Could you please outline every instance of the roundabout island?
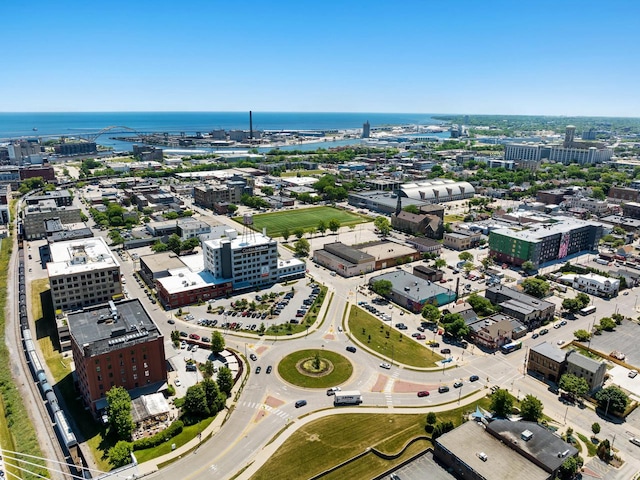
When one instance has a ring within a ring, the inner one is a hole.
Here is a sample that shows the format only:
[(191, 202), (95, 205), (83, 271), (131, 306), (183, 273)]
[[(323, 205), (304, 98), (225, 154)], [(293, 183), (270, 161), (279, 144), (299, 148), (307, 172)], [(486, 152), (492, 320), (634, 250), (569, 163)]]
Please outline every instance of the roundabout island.
[(295, 386), (306, 388), (327, 388), (345, 383), (353, 373), (353, 365), (346, 357), (334, 352), (321, 349), (308, 349), (294, 352), (284, 357), (278, 365), (278, 373), (282, 379)]

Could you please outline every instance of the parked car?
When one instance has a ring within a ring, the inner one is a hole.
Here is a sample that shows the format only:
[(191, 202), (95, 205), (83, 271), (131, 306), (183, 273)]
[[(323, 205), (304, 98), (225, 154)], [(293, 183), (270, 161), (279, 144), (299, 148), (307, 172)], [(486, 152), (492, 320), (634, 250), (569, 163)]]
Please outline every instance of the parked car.
[(545, 335), (550, 332), (549, 331), (549, 330), (545, 328), (546, 329), (542, 329), (539, 333), (541, 335)]
[(341, 391), (341, 388), (336, 386), (337, 387), (332, 387), (327, 390), (326, 394), (329, 396), (335, 395), (336, 392)]
[(463, 382), (462, 381), (458, 381), (456, 382), (455, 382), (453, 386), (455, 387), (453, 388), (461, 388), (463, 386)]
[(469, 378), (469, 380), (470, 382), (474, 382), (479, 380), (479, 376), (477, 375), (472, 375)]
[(189, 338), (196, 340), (200, 340), (200, 336), (194, 333), (193, 333), (189, 335)]
[(189, 336), (186, 332), (182, 331), (179, 333), (180, 337), (187, 337)]
[(440, 350), (440, 353), (445, 354), (451, 354), (451, 350), (448, 348), (444, 348)]
[(257, 366), (255, 370), (255, 373), (258, 374), (261, 372), (261, 367), (259, 366)]

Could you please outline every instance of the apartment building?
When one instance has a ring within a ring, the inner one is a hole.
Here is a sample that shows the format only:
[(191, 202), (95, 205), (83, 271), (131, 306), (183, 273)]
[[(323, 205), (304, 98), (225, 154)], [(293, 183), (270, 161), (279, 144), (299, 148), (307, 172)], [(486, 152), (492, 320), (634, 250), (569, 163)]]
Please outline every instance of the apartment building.
[(75, 310), (88, 306), (104, 303), (110, 300), (122, 298), (122, 291), (120, 265), (102, 237), (54, 243), (49, 245), (51, 260), (47, 265), (48, 276), (51, 288), (53, 307), (56, 312)]

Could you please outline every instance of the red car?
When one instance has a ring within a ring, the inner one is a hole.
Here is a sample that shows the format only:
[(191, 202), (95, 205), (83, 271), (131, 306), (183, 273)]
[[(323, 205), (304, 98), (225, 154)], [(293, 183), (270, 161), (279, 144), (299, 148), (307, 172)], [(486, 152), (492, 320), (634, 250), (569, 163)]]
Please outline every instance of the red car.
[(417, 396), (420, 397), (424, 397), (429, 396), (429, 392), (427, 391), (419, 391), (418, 393), (417, 391)]
[(422, 334), (418, 334), (415, 338), (418, 340), (425, 340), (426, 338), (426, 336)]
[(447, 279), (443, 278), (440, 280), (440, 283), (447, 283)]
[(189, 335), (189, 338), (196, 340), (200, 340), (200, 336), (194, 333), (193, 333)]

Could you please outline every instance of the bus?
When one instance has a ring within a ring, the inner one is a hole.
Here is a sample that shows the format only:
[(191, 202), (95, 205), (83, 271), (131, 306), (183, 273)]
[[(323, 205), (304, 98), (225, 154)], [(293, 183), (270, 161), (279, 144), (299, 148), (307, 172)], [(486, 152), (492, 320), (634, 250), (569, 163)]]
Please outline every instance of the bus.
[(580, 310), (579, 313), (584, 316), (591, 315), (589, 314), (595, 313), (596, 309), (596, 307), (592, 305), (590, 306), (588, 306)]
[(513, 342), (504, 345), (500, 347), (500, 349), (503, 354), (507, 354), (520, 349), (522, 348), (522, 342)]

